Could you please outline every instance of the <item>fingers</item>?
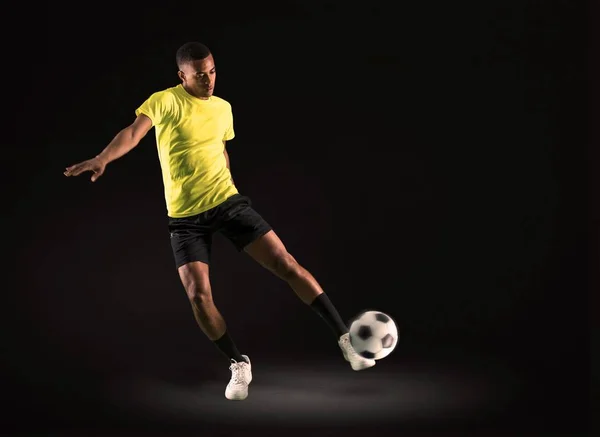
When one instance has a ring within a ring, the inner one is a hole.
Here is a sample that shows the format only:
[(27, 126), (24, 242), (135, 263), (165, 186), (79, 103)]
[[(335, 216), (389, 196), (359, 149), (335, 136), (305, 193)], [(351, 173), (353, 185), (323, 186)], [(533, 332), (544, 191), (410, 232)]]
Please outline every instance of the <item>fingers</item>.
[(66, 168), (63, 174), (68, 177), (71, 176), (77, 176), (81, 174), (86, 171), (92, 171), (91, 181), (94, 182), (104, 173), (105, 167), (104, 165), (99, 165), (93, 160), (89, 160), (71, 166)]
[(84, 163), (75, 164), (75, 165), (66, 168), (64, 175), (68, 177), (71, 176), (76, 176), (80, 175), (80, 174), (85, 171), (90, 169), (89, 168), (88, 164), (84, 162)]
[(79, 174), (80, 173), (79, 168), (82, 166), (79, 164), (77, 164), (66, 168), (66, 169), (64, 173), (65, 176), (75, 176)]

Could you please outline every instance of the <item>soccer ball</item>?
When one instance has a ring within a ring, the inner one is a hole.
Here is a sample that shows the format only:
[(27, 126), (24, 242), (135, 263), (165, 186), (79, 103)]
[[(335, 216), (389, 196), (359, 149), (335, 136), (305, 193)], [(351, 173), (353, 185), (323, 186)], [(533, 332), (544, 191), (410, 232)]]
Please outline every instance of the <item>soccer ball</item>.
[(365, 358), (378, 360), (388, 356), (395, 349), (398, 338), (398, 333), (397, 326), (393, 319), (388, 315), (382, 312), (374, 310), (369, 310), (362, 313), (351, 321), (349, 332), (350, 343), (358, 354)]

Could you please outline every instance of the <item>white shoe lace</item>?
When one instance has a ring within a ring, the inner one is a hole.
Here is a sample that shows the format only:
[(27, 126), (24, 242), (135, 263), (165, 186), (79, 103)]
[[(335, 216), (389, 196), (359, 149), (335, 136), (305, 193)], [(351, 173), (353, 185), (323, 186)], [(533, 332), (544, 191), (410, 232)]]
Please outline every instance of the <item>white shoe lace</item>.
[(354, 349), (348, 339), (344, 342), (346, 343), (347, 351), (351, 357), (355, 359), (359, 359), (364, 358), (359, 355), (358, 354)]
[(232, 372), (232, 376), (231, 381), (232, 383), (237, 385), (242, 384), (246, 384), (246, 381), (245, 374), (243, 366), (248, 363), (240, 362), (234, 362), (229, 368)]

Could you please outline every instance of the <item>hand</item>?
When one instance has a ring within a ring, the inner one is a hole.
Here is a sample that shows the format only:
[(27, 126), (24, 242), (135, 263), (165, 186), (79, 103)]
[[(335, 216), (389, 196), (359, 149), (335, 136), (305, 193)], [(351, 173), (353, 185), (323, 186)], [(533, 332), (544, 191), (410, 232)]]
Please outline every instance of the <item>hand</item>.
[(97, 157), (78, 163), (66, 168), (64, 175), (68, 177), (71, 176), (77, 176), (84, 172), (88, 171), (92, 171), (91, 181), (94, 182), (104, 173), (107, 164)]

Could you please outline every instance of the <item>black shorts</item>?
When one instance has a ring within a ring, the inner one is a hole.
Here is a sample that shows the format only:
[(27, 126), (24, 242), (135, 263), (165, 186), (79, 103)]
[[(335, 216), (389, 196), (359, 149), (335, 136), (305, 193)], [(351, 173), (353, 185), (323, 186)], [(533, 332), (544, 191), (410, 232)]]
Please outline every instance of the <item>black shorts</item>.
[(242, 251), (246, 246), (271, 230), (271, 226), (252, 208), (250, 199), (246, 196), (235, 194), (222, 203), (211, 209), (193, 216), (182, 218), (175, 218), (169, 217), (168, 224), (171, 244), (177, 268), (192, 261), (199, 261), (209, 264), (212, 244), (212, 237), (215, 232), (219, 232), (232, 242), (238, 251)]

